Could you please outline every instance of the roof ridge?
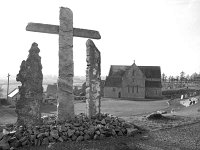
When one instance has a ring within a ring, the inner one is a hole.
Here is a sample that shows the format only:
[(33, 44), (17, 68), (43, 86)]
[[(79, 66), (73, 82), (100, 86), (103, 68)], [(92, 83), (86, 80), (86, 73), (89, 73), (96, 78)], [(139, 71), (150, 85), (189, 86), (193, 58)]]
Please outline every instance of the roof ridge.
[(132, 66), (130, 65), (110, 65), (113, 66)]
[(161, 67), (159, 66), (137, 66), (140, 67)]

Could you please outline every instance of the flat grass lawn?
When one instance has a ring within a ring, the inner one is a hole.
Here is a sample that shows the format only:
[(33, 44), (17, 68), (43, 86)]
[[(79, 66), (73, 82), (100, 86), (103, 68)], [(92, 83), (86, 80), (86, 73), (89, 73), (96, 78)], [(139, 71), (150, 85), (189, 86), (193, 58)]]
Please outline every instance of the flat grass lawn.
[[(155, 111), (166, 108), (168, 107), (167, 100), (157, 101), (137, 101), (123, 100), (119, 100), (103, 98), (101, 102), (101, 112), (106, 113), (112, 114), (116, 116), (122, 117), (126, 117), (136, 115), (147, 113)], [(15, 115), (15, 110), (14, 108), (2, 107), (0, 109), (0, 124), (13, 123), (16, 121), (17, 117), (16, 113)], [(49, 105), (43, 105), (41, 109), (43, 115), (49, 114), (56, 113), (57, 106), (48, 104)], [(81, 113), (85, 113), (86, 108), (86, 104), (85, 102), (75, 101), (75, 113), (77, 114)]]
[[(101, 102), (102, 104), (101, 110), (103, 113), (107, 113), (112, 114), (116, 116), (122, 117), (126, 117), (136, 115), (147, 113), (155, 111), (169, 107), (168, 106), (167, 100), (151, 101), (138, 101), (122, 100), (118, 100), (106, 98), (103, 98)], [(83, 103), (76, 103), (75, 106), (75, 110), (76, 114), (83, 113), (85, 113), (86, 104), (82, 102)]]
[(17, 116), (15, 112), (15, 108), (10, 108), (2, 106), (0, 106), (0, 125), (12, 123), (15, 123), (17, 119)]

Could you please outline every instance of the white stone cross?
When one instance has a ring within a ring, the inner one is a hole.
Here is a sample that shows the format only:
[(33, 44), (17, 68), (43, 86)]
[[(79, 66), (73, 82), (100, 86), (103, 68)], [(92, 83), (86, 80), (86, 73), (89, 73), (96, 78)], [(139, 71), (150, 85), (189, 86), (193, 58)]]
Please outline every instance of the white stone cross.
[(73, 84), (74, 68), (73, 57), (73, 36), (80, 37), (96, 39), (100, 39), (101, 37), (98, 31), (82, 29), (77, 28), (73, 28), (73, 15), (72, 11), (68, 8), (61, 7), (60, 10), (60, 14), (59, 18), (60, 20), (60, 24), (59, 26), (55, 25), (44, 24), (38, 23), (29, 23), (26, 28), (27, 31), (39, 32), (46, 33), (55, 34), (59, 34), (59, 67), (58, 88), (58, 104), (57, 108), (58, 114), (58, 121), (64, 121), (73, 119), (74, 115), (74, 107)]

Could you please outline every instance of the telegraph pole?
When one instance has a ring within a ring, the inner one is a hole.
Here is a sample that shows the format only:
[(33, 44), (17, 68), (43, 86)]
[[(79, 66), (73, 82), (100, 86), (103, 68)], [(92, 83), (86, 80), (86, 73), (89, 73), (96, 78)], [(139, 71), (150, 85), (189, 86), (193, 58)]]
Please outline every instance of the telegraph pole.
[(7, 90), (7, 100), (8, 100), (9, 88), (9, 80), (10, 74), (8, 72), (8, 76), (6, 77), (8, 77)]

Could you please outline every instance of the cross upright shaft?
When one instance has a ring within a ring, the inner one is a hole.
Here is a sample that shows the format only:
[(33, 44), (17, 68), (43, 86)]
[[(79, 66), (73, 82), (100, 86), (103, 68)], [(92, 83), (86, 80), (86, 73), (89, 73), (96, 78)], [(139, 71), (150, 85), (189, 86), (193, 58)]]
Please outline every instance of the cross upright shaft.
[(59, 67), (58, 88), (58, 105), (57, 109), (58, 113), (58, 121), (64, 121), (73, 119), (74, 115), (74, 107), (73, 100), (74, 102), (73, 89), (73, 80), (74, 72), (73, 51), (73, 36), (88, 38), (96, 39), (100, 39), (101, 37), (98, 31), (89, 30), (83, 29), (73, 28), (73, 15), (72, 11), (68, 8), (61, 7), (60, 10), (60, 17), (59, 15), (60, 22), (60, 26), (52, 25), (37, 23), (29, 23), (26, 28), (27, 31), (39, 32), (46, 33), (55, 34), (59, 34)]
[(73, 52), (73, 14), (71, 10), (69, 9), (65, 9), (61, 8), (60, 10), (60, 14), (59, 18), (60, 20), (59, 35), (59, 67), (58, 88), (58, 110), (57, 108), (58, 116), (58, 120), (60, 121), (71, 120), (74, 116), (74, 109), (73, 82), (74, 71)]

